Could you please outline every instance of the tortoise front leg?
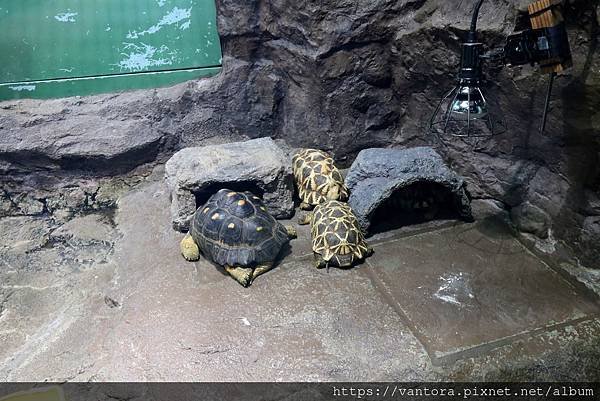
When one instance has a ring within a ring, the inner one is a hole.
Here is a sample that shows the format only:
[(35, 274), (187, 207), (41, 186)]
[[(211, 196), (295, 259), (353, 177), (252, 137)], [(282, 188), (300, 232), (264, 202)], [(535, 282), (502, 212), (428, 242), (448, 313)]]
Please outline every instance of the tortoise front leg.
[(180, 244), (180, 249), (183, 256), (186, 260), (191, 261), (197, 261), (200, 257), (200, 251), (198, 246), (193, 239), (189, 232), (188, 232), (183, 239)]
[(244, 268), (239, 266), (233, 267), (235, 266), (227, 266), (226, 264), (225, 269), (228, 274), (241, 284), (244, 287), (248, 287), (251, 283), (253, 279), (253, 273), (251, 268)]
[(284, 226), (290, 238), (293, 239), (297, 238), (297, 231), (294, 226), (289, 225), (285, 225), (287, 226)]
[(313, 256), (314, 258), (314, 264), (317, 269), (319, 269), (327, 267), (327, 263), (320, 254), (316, 253), (315, 252)]
[(313, 212), (305, 212), (307, 213), (300, 214), (298, 218), (298, 224), (301, 225), (306, 225), (311, 223), (313, 218)]

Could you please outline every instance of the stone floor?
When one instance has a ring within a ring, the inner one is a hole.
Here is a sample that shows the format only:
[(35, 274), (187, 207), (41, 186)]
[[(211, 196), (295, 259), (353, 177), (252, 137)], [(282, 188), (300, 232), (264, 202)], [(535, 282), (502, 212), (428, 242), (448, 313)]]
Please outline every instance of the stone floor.
[(307, 227), (299, 227), (299, 235), (276, 269), (260, 277), (246, 290), (208, 262), (186, 263), (177, 252), (181, 235), (169, 228), (169, 197), (158, 169), (147, 181), (122, 196), (115, 212), (77, 217), (60, 226), (45, 218), (22, 217), (0, 219), (0, 380), (61, 381), (287, 381), (294, 380), (401, 381), (453, 379), (458, 380), (600, 380), (600, 306), (596, 294), (557, 266), (543, 262), (512, 236), (499, 211), (483, 203), (476, 208), (478, 219), (474, 224), (440, 221), (381, 234), (371, 239), (376, 252), (366, 262), (350, 270), (312, 268)]

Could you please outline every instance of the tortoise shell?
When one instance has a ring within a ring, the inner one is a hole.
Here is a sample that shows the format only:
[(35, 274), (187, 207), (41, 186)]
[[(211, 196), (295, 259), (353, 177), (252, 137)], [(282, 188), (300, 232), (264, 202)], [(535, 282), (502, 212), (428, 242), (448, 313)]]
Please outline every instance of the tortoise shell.
[(355, 262), (364, 258), (369, 255), (369, 248), (365, 240), (357, 219), (349, 205), (345, 203), (333, 200), (329, 200), (316, 206), (313, 212), (311, 228), (312, 244), (313, 251), (321, 256), (325, 262), (335, 266), (344, 267), (350, 266)]
[(293, 172), (299, 195), (301, 201), (311, 205), (316, 205), (323, 202), (328, 199), (327, 194), (333, 186), (338, 186), (339, 190), (339, 196), (337, 200), (344, 201), (348, 199), (348, 190), (344, 183), (343, 177), (335, 165), (333, 159), (326, 153), (320, 150), (312, 149), (302, 149), (293, 156)]
[(290, 240), (286, 228), (269, 214), (261, 199), (249, 192), (241, 193), (226, 189), (221, 189), (208, 200), (205, 205), (197, 209), (191, 223), (190, 234), (205, 257), (220, 265), (251, 267), (258, 264), (274, 261), (281, 249)]

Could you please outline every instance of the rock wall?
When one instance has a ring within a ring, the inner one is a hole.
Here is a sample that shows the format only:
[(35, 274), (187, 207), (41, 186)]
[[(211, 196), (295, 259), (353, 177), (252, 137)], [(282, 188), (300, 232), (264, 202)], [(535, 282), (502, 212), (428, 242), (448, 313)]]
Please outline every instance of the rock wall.
[[(268, 136), (284, 140), (291, 146), (314, 146), (333, 152), (341, 165), (348, 165), (361, 148), (372, 147), (434, 145), (455, 170), (466, 177), (472, 196), (500, 201), (510, 212), (517, 227), (549, 241), (555, 238), (565, 240), (586, 264), (600, 268), (600, 139), (600, 63), (598, 51), (599, 0), (568, 0), (566, 10), (571, 45), (574, 55), (574, 68), (557, 78), (546, 133), (537, 132), (545, 94), (545, 78), (529, 66), (492, 73), (486, 90), (496, 93), (510, 127), (505, 135), (471, 146), (458, 141), (442, 146), (426, 135), (426, 124), (439, 97), (452, 86), (456, 70), (460, 40), (465, 35), (474, 1), (408, 0), (330, 0), (297, 2), (289, 0), (217, 0), (219, 29), (222, 38), (224, 70), (219, 76), (158, 90), (45, 101), (22, 100), (0, 103), (0, 165), (6, 214), (26, 214), (11, 201), (26, 188), (32, 201), (47, 202), (36, 190), (78, 185), (82, 177), (110, 176), (123, 173), (144, 162), (162, 159), (180, 147)], [(479, 20), (480, 35), (488, 45), (501, 44), (504, 37), (515, 29), (529, 0), (489, 0), (483, 3)]]

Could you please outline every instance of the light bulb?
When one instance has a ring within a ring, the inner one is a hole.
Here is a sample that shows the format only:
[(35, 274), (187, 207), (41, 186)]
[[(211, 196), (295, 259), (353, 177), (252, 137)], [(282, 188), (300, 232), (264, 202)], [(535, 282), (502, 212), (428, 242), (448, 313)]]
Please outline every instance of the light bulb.
[(456, 119), (464, 120), (471, 119), (478, 119), (485, 118), (488, 114), (488, 105), (479, 87), (464, 85), (458, 88), (456, 95), (450, 106), (450, 110)]
[(439, 137), (446, 134), (459, 137), (490, 137), (505, 132), (506, 128), (499, 106), (493, 99), (487, 99), (483, 94), (478, 81), (461, 80), (440, 102), (430, 120), (429, 131)]

